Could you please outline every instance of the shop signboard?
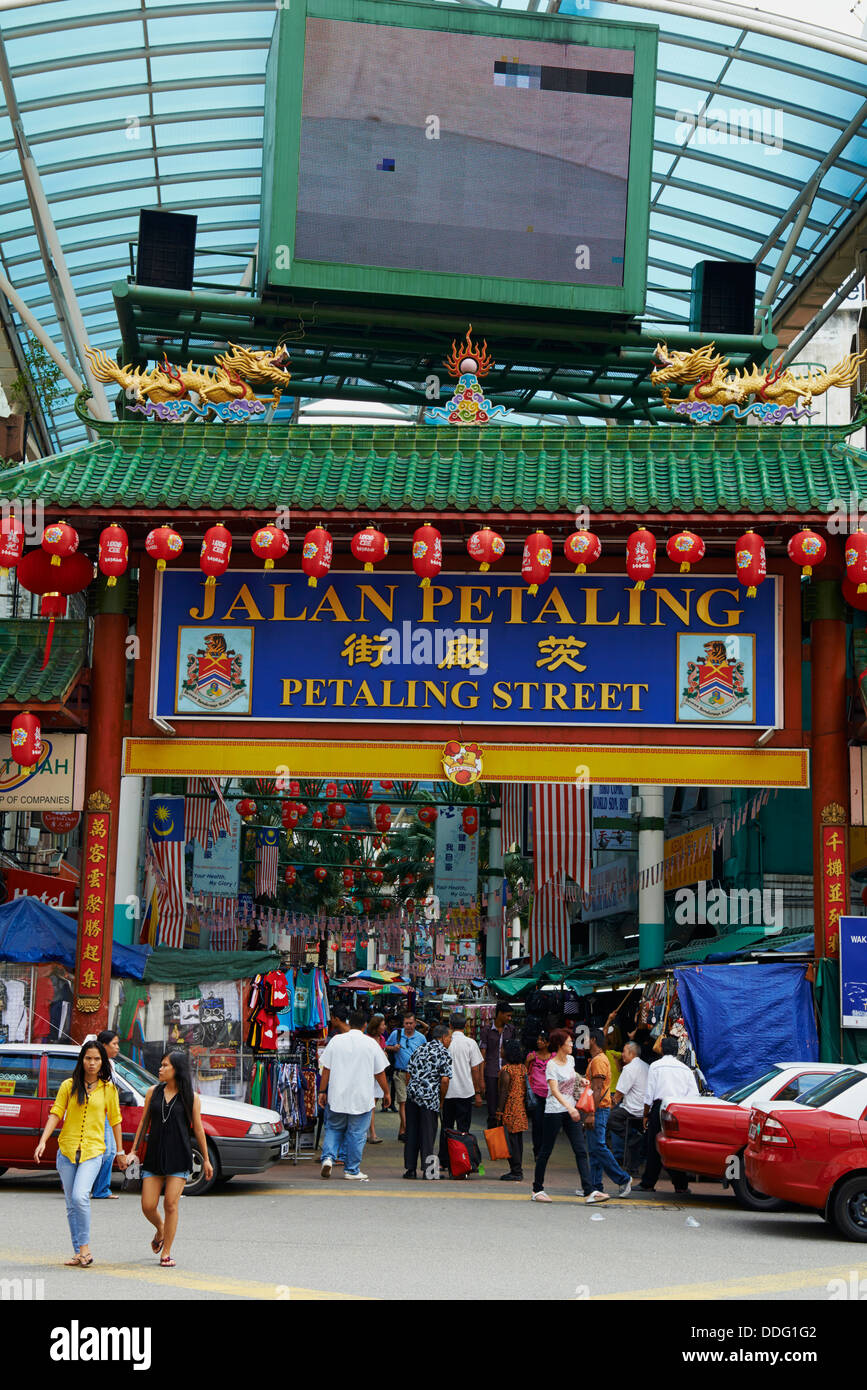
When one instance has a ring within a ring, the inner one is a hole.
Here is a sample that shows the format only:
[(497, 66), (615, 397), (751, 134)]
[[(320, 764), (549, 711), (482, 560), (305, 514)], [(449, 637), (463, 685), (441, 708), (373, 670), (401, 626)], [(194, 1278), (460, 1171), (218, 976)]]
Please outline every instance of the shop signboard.
[(436, 823), (434, 891), (443, 910), (475, 902), (478, 891), (478, 835), (467, 835), (463, 829), (461, 807), (445, 806), (440, 808)]
[(5, 886), (7, 902), (22, 897), (35, 898), (47, 905), (58, 908), (75, 906), (78, 885), (76, 881), (14, 869), (4, 868), (0, 873)]
[(367, 574), (332, 572), (314, 592), (303, 574), (233, 570), (208, 589), (199, 571), (171, 569), (159, 575), (152, 714), (175, 721), (295, 721), (437, 723), (693, 729), (782, 726), (781, 636), (782, 590), (780, 577), (771, 575), (748, 603), (730, 575), (663, 576), (638, 591), (624, 575), (557, 576), (533, 597), (518, 576), (444, 575), (424, 590), (412, 573)]
[(106, 946), (107, 889), (111, 832), (111, 799), (105, 792), (98, 791), (89, 796), (82, 862), (82, 896), (79, 925), (80, 948), (76, 957), (75, 1006), (80, 1013), (96, 1013), (103, 998), (103, 980), (107, 970), (110, 975), (111, 959), (111, 935)]
[(204, 850), (197, 839), (194, 844), (192, 887), (194, 893), (204, 893), (224, 897), (235, 897), (238, 892), (239, 881), (240, 849), (242, 822), (237, 813), (235, 801), (228, 804), (230, 828), (229, 833), (215, 841), (208, 850)]
[(70, 812), (84, 810), (84, 783), (87, 735), (63, 733), (42, 732), (43, 756), (35, 768), (23, 769), (10, 758), (0, 759), (0, 813), (20, 811), (47, 811)]
[(820, 811), (820, 873), (822, 912), (822, 931), (825, 955), (830, 958), (838, 958), (840, 951), (840, 924), (848, 905), (847, 900), (849, 879), (848, 858), (848, 828), (842, 806), (832, 803)]
[(617, 784), (599, 784), (592, 787), (592, 848), (602, 850), (630, 850), (635, 848), (635, 833), (632, 825), (624, 826), (624, 820), (631, 820), (629, 813), (629, 803), (632, 793), (632, 786)]
[(593, 867), (591, 875), (589, 904), (582, 907), (582, 920), (589, 921), (634, 911), (637, 907), (637, 893), (635, 877), (636, 867), (634, 856), (622, 855), (607, 862)]
[(840, 922), (841, 1021), (844, 1028), (867, 1029), (867, 917), (842, 916)]
[(712, 879), (713, 875), (713, 826), (707, 825), (664, 840), (664, 887), (666, 892), (695, 883)]

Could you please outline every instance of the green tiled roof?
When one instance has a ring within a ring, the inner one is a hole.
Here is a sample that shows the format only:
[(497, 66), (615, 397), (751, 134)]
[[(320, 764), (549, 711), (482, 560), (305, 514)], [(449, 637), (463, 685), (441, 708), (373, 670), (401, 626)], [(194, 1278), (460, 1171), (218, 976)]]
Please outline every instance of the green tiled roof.
[(0, 620), (0, 700), (24, 703), (62, 700), (68, 694), (87, 658), (87, 623), (83, 621), (58, 621), (55, 626), (50, 659), (45, 670), (40, 670), (49, 626), (48, 620)]
[(687, 427), (679, 426), (490, 428), (486, 430), (368, 426), (168, 425), (140, 421), (99, 426), (100, 439), (73, 451), (2, 473), (4, 497), (38, 496), (57, 508), (132, 509), (272, 512), (279, 506), (302, 510), (380, 510), (516, 512), (571, 512), (586, 504), (593, 512), (682, 513), (822, 513), (836, 499), (862, 487), (867, 454), (846, 445), (842, 427)]

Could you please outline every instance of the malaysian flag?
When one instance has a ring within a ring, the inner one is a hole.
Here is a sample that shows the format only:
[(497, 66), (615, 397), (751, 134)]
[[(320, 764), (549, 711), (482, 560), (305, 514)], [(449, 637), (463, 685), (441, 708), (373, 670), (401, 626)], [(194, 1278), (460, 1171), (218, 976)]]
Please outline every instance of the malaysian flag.
[(204, 851), (208, 849), (211, 820), (212, 778), (193, 778), (188, 781), (187, 793), (184, 799), (184, 812), (185, 830), (187, 842), (197, 840)]
[(230, 814), (218, 779), (211, 777), (210, 782), (216, 798), (211, 803), (211, 816), (209, 828), (210, 839), (214, 844), (218, 839), (230, 835), (231, 829)]
[(561, 870), (535, 891), (530, 917), (529, 943), (531, 962), (535, 963), (548, 952), (553, 952), (563, 963), (568, 963), (571, 954), (570, 937), (570, 917), (564, 894), (565, 875)]
[(276, 896), (277, 884), (279, 829), (275, 827), (258, 829), (257, 841), (254, 896)]
[(182, 949), (186, 916), (184, 847), (185, 843), (184, 818), (184, 798), (180, 796), (150, 797), (148, 824), (148, 835), (152, 846), (154, 859), (163, 879), (156, 878), (156, 891), (159, 915), (157, 945)]
[(214, 924), (211, 928), (210, 939), (210, 949), (217, 951), (234, 951), (238, 949), (238, 935), (236, 917), (236, 898), (222, 896), (214, 898)]
[(501, 846), (504, 853), (509, 852), (514, 845), (520, 845), (522, 834), (522, 805), (523, 787), (519, 784), (501, 784)]
[(534, 870), (536, 886), (544, 885), (561, 870), (579, 885), (583, 893), (589, 892), (590, 870), (590, 854), (591, 790), (589, 784), (554, 783), (534, 785), (533, 790), (533, 818)]

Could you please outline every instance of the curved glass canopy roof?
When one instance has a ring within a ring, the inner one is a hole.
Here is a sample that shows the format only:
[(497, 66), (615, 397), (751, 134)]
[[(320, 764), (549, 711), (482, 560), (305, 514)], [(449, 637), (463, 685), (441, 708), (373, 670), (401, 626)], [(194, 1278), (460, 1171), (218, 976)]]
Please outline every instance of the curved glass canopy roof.
[[(196, 281), (227, 290), (251, 285), (259, 217), (265, 66), (275, 12), (274, 0), (68, 0), (0, 1), (0, 26), (25, 141), (38, 168), (90, 344), (114, 352), (120, 340), (110, 286), (128, 275), (141, 206), (198, 214)], [(646, 6), (607, 0), (520, 0), (503, 8), (559, 10), (564, 14), (658, 24), (660, 32), (646, 318), (664, 324), (686, 324), (691, 267), (700, 258), (756, 260), (758, 297), (784, 326), (809, 282), (819, 307), (852, 271), (851, 240), (863, 215), (867, 174), (867, 43), (735, 6), (649, 0)], [(0, 108), (0, 268), (60, 348), (64, 343), (36, 233), (9, 110)], [(48, 446), (58, 451), (81, 439), (83, 427), (71, 411), (71, 398), (57, 406), (46, 422)], [(23, 335), (20, 317), (12, 311), (6, 326)], [(401, 408), (388, 408), (381, 418), (401, 418)]]

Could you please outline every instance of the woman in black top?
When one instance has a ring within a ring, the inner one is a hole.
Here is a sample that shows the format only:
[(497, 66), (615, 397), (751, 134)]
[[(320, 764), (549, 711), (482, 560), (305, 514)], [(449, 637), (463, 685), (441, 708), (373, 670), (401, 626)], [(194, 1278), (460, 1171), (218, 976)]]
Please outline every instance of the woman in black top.
[[(137, 1152), (142, 1136), (148, 1135), (142, 1174), (142, 1212), (157, 1231), (150, 1245), (155, 1253), (162, 1252), (160, 1267), (174, 1267), (171, 1251), (178, 1223), (178, 1202), (192, 1170), (192, 1135), (196, 1139), (203, 1161), (205, 1177), (210, 1182), (213, 1171), (201, 1118), (200, 1098), (193, 1091), (189, 1059), (185, 1053), (175, 1051), (164, 1055), (158, 1072), (159, 1084), (148, 1090), (143, 1114), (133, 1144), (133, 1152)], [(164, 1192), (164, 1216), (159, 1213), (159, 1198)]]

